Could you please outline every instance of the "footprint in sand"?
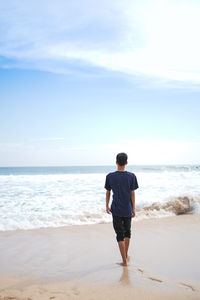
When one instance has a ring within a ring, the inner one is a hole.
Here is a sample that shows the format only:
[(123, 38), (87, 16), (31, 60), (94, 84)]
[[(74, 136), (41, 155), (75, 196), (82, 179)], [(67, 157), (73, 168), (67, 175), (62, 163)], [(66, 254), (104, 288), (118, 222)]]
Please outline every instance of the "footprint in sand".
[[(162, 280), (154, 277), (150, 277), (148, 276), (145, 278), (147, 278), (154, 281), (160, 282), (160, 283), (164, 281)], [(140, 268), (137, 268), (138, 271), (143, 275), (144, 274), (144, 270)]]
[(153, 277), (147, 277), (148, 279), (159, 282), (163, 282), (163, 281), (157, 278)]
[(79, 289), (78, 291), (77, 287), (74, 287), (73, 289), (72, 287), (73, 293), (76, 297), (77, 296), (80, 294)]
[(195, 291), (195, 288), (192, 286), (188, 284), (180, 282), (180, 284), (188, 288), (193, 291)]
[(145, 271), (139, 268), (137, 270), (141, 273), (143, 274), (144, 272)]

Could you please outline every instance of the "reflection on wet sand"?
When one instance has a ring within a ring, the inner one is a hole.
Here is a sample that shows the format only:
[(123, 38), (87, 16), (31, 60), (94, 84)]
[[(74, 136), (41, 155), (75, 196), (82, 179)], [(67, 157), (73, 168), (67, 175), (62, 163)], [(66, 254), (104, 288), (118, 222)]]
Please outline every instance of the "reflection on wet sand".
[(120, 279), (121, 280), (119, 280), (122, 285), (129, 285), (131, 284), (129, 271), (128, 268), (129, 267), (123, 267), (122, 269), (122, 273)]

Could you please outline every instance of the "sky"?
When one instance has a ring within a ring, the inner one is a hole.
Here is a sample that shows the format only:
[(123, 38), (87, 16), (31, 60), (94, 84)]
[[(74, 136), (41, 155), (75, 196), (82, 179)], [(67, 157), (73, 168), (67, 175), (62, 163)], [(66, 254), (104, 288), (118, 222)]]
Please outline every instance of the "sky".
[(200, 24), (200, 2), (196, 0), (184, 1), (140, 0), (136, 1), (126, 0), (86, 1), (46, 0), (41, 1), (9, 0), (0, 0), (0, 166), (56, 166), (79, 165), (114, 165), (117, 152), (127, 152), (130, 164), (199, 164), (200, 160), (200, 62), (199, 58), (200, 48), (199, 32)]

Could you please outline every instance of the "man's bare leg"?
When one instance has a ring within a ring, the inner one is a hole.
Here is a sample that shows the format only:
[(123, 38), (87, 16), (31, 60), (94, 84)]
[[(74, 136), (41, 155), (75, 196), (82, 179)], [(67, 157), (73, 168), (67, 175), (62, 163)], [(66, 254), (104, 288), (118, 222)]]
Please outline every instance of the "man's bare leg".
[(123, 260), (122, 264), (123, 266), (127, 266), (127, 259), (125, 247), (125, 242), (123, 241), (119, 241), (118, 243), (120, 251), (122, 258), (122, 262)]
[(125, 252), (127, 261), (131, 260), (130, 259), (129, 255), (128, 257), (128, 252), (130, 240), (130, 238), (126, 237), (125, 240)]

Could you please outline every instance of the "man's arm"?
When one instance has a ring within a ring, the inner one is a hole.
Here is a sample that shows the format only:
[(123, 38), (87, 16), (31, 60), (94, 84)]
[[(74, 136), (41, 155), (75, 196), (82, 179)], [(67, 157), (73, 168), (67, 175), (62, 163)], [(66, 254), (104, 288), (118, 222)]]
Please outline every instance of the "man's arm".
[(133, 209), (133, 216), (131, 217), (135, 217), (135, 192), (133, 189), (131, 192), (131, 198)]
[(109, 206), (110, 194), (111, 193), (108, 189), (106, 192), (106, 212), (109, 214), (111, 214)]

